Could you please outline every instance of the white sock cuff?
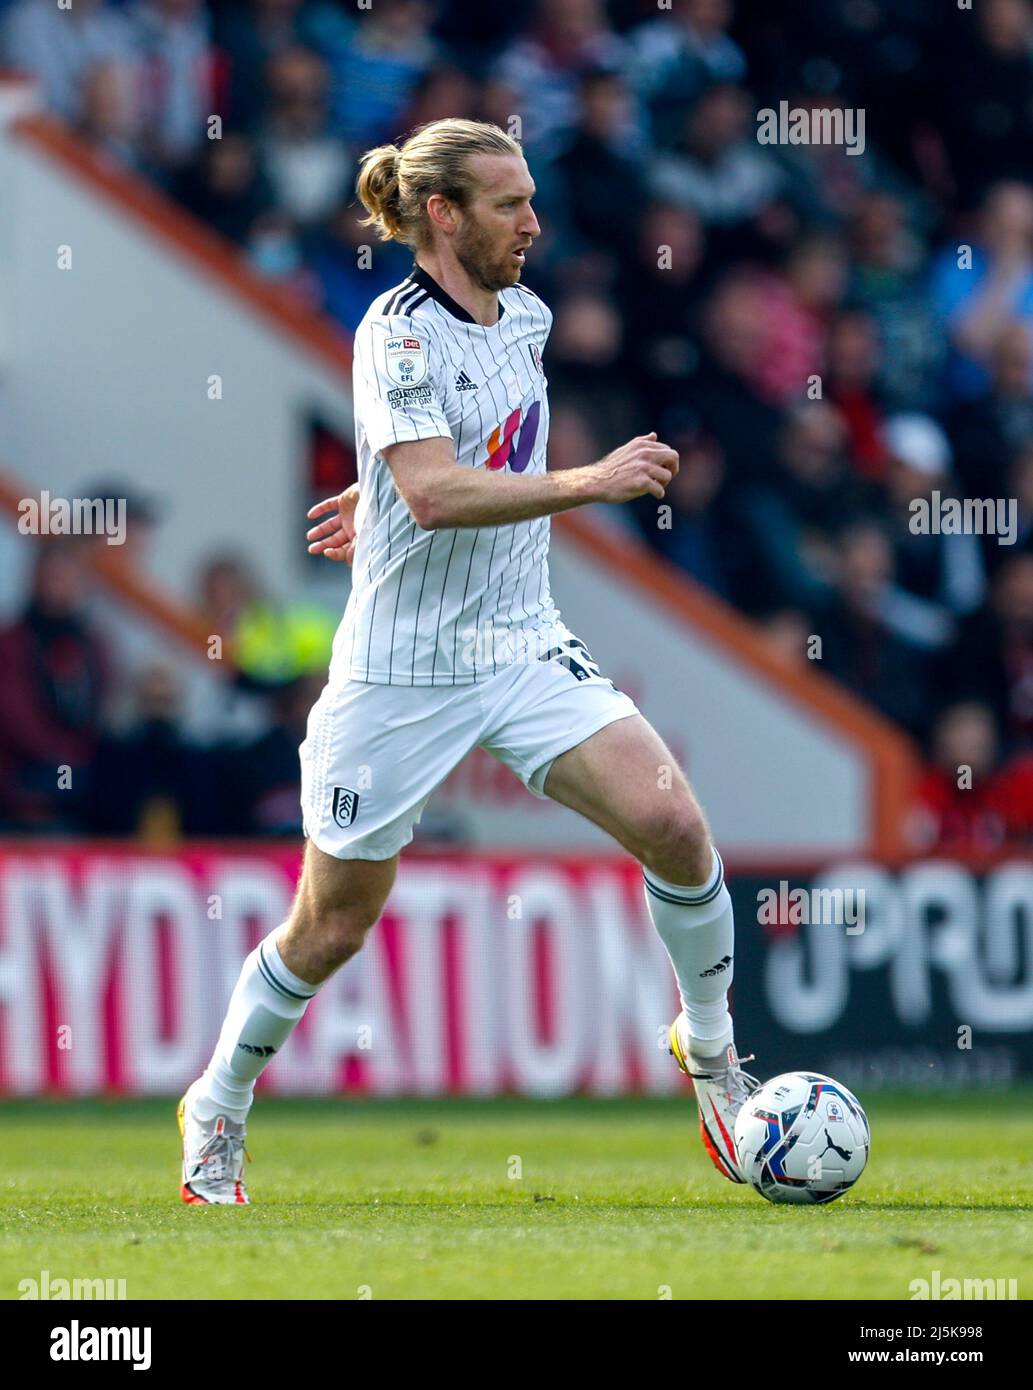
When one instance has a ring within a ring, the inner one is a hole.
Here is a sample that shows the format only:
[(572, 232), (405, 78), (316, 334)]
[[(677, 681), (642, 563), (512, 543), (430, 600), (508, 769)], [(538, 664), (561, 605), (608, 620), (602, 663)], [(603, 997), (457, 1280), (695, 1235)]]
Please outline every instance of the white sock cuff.
[(714, 900), (719, 894), (724, 883), (723, 863), (715, 847), (712, 846), (712, 870), (707, 880), (702, 885), (678, 885), (669, 883), (643, 867), (643, 875), (647, 891), (662, 901), (689, 906), (702, 906)]
[(282, 996), (295, 1003), (308, 1000), (316, 995), (318, 987), (302, 980), (287, 968), (280, 955), (275, 939), (279, 927), (258, 945), (255, 954), (256, 965), (260, 975), (270, 987)]

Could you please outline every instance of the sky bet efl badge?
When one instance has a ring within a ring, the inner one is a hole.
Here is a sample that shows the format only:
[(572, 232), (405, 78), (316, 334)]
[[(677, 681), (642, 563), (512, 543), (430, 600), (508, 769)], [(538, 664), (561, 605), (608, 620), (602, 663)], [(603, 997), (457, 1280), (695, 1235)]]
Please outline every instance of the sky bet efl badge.
[(423, 343), (417, 338), (390, 338), (386, 345), (387, 372), (391, 380), (404, 387), (416, 385), (423, 380), (427, 372), (427, 361)]

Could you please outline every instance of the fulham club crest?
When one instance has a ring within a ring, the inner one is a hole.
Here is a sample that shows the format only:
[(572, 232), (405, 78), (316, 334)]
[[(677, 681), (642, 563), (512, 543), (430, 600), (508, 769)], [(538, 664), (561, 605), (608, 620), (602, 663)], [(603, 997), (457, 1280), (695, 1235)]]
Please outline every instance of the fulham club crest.
[(353, 790), (340, 786), (334, 786), (333, 791), (332, 816), (336, 824), (342, 828), (347, 828), (354, 822), (357, 811), (359, 799), (359, 794)]

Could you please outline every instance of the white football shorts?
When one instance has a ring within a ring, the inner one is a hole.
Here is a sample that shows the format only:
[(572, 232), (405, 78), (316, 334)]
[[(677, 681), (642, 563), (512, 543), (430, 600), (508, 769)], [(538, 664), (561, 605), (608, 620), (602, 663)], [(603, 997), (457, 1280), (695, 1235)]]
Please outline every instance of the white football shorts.
[(414, 827), (433, 793), (468, 752), (480, 746), (508, 766), (535, 796), (545, 799), (544, 784), (553, 760), (614, 721), (639, 713), (632, 699), (601, 675), (585, 652), (586, 659), (513, 662), (483, 682), (454, 686), (410, 687), (352, 681), (325, 687), (309, 714), (306, 737), (300, 748), (304, 832), (322, 851), (339, 859), (387, 860), (412, 841)]

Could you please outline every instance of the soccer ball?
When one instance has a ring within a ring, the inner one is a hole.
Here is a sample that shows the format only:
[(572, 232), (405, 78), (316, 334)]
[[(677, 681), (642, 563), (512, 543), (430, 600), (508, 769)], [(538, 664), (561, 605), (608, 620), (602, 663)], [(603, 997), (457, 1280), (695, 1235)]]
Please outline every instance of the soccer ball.
[(805, 1072), (792, 1072), (776, 1076), (759, 1087), (741, 1107), (734, 1128), (735, 1151), (744, 1176), (757, 1192), (774, 1203), (830, 1203), (854, 1185), (866, 1166), (870, 1144), (870, 1126), (858, 1099), (843, 1085), (825, 1075)]

